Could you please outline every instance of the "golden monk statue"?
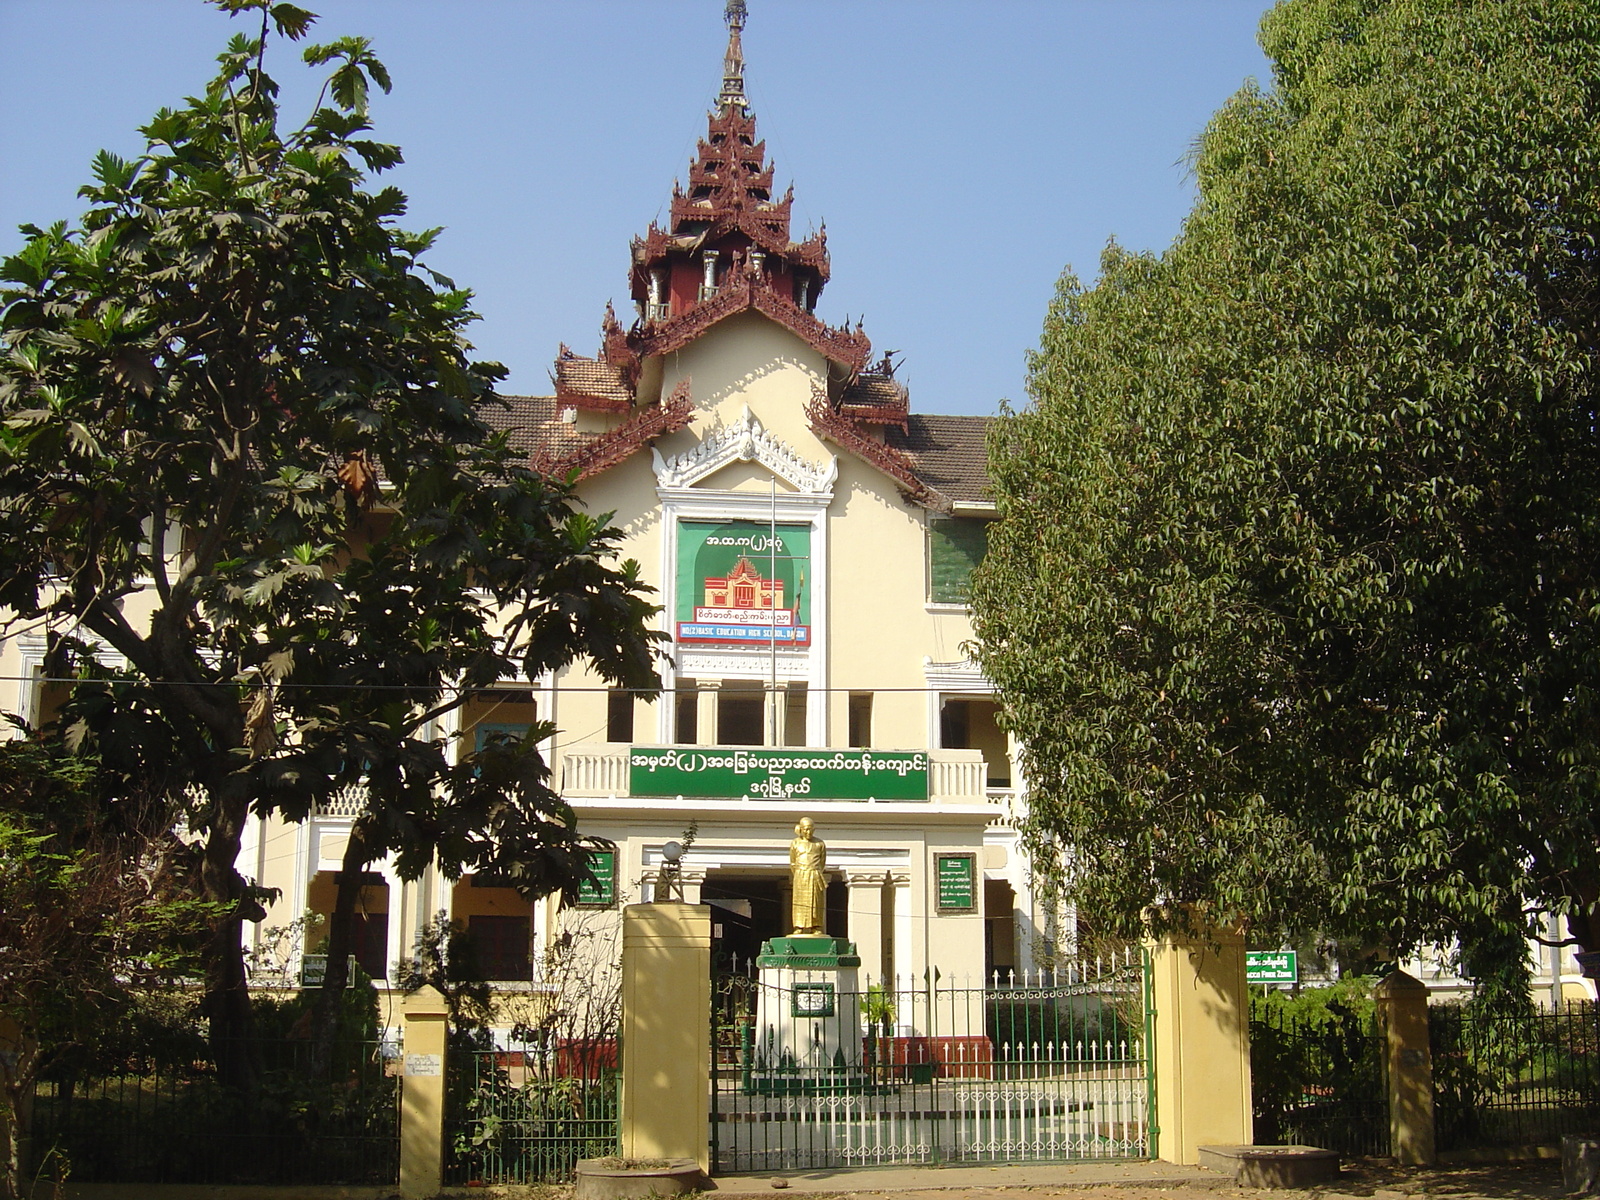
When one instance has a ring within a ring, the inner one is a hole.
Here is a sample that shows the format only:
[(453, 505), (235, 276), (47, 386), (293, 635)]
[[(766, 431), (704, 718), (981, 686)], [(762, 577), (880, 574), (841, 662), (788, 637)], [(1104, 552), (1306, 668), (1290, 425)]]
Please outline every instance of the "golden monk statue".
[(795, 828), (796, 837), (790, 844), (792, 933), (796, 935), (821, 935), (825, 933), (825, 880), (826, 848), (824, 843), (813, 836), (814, 825), (810, 817), (802, 817)]

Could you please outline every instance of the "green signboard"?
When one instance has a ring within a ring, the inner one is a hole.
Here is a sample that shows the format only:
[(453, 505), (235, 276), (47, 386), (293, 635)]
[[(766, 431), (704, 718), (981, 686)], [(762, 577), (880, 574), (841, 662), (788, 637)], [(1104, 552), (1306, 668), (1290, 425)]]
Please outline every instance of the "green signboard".
[(579, 907), (612, 907), (616, 902), (616, 853), (612, 850), (595, 850), (590, 852), (589, 866), (596, 878), (580, 882), (577, 892), (576, 902)]
[(1293, 984), (1298, 982), (1297, 952), (1291, 950), (1279, 951), (1246, 951), (1246, 978), (1248, 983), (1286, 983)]
[(689, 796), (715, 798), (785, 799), (795, 798), (836, 800), (873, 799), (927, 800), (928, 794), (928, 752), (887, 752), (857, 749), (847, 750), (711, 747), (630, 747), (630, 793), (634, 796)]
[[(324, 954), (303, 954), (301, 960), (301, 978), (300, 987), (305, 988), (319, 988), (323, 986), (326, 975), (328, 956)], [(354, 985), (357, 969), (357, 962), (354, 954), (347, 957), (347, 979), (350, 987)]]
[(811, 645), (809, 578), (810, 526), (751, 521), (683, 521), (678, 522), (675, 616), (675, 631), (678, 642), (748, 648), (803, 647)]
[(975, 854), (964, 853), (935, 854), (936, 899), (938, 911), (943, 913), (976, 911), (977, 906)]

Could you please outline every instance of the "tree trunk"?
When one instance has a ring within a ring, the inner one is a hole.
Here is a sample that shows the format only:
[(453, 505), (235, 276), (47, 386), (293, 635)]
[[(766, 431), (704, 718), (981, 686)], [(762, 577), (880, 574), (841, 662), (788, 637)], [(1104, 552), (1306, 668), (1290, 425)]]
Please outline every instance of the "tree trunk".
[(7, 1200), (15, 1200), (24, 1194), (24, 1168), (22, 1150), (30, 1135), (29, 1101), (38, 1067), (39, 1050), (37, 1041), (18, 1030), (0, 1044), (10, 1046), (6, 1053), (11, 1060), (0, 1067), (0, 1129), (4, 1136), (4, 1172), (0, 1179), (0, 1196)]
[(202, 851), (201, 878), (206, 899), (229, 905), (227, 912), (212, 921), (211, 933), (204, 951), (205, 989), (202, 1010), (208, 1019), (210, 1045), (220, 1084), (244, 1097), (253, 1112), (259, 1078), (258, 1048), (253, 1043), (253, 1025), (241, 934), (246, 918), (259, 919), (259, 907), (252, 904), (236, 866), (243, 829), (249, 813), (249, 778), (231, 773), (210, 790), (215, 810)]
[(363, 874), (371, 859), (359, 819), (352, 828), (342, 860), (334, 910), (330, 920), (327, 968), (314, 1011), (311, 1070), (314, 1077), (323, 1078), (329, 1071), (341, 1013), (343, 995), (349, 981), (348, 967), (353, 941), (352, 922), (360, 897)]

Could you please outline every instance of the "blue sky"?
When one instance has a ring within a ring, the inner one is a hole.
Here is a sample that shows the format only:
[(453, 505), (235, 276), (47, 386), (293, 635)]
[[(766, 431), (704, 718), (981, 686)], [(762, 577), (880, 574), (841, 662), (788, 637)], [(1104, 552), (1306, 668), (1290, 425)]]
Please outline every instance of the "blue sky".
[[(917, 411), (990, 414), (1002, 399), (1024, 400), (1025, 360), (1063, 267), (1091, 280), (1108, 237), (1132, 249), (1161, 251), (1177, 233), (1194, 197), (1184, 158), (1212, 112), (1251, 76), (1265, 83), (1270, 71), (1254, 40), (1264, 0), (748, 0), (747, 89), (781, 187), (795, 183), (795, 236), (826, 220), (834, 273), (818, 310), (830, 322), (862, 317), (877, 350), (899, 349)], [(593, 354), (606, 300), (628, 320), (627, 243), (665, 213), (673, 179), (684, 176), (721, 80), (722, 0), (298, 0), (323, 16), (312, 36), (367, 35), (394, 77), (395, 92), (373, 104), (377, 137), (401, 145), (408, 161), (389, 176), (413, 198), (407, 226), (447, 229), (429, 263), (478, 293), (477, 351), (510, 367), (506, 392), (544, 394), (559, 342)], [(232, 29), (245, 27), (195, 0), (0, 0), (0, 254), (20, 247), (17, 224), (76, 217), (90, 157), (102, 147), (130, 156), (143, 146), (135, 131), (155, 111), (201, 89)], [(317, 80), (283, 44), (268, 67), (285, 87), (286, 113), (303, 115)]]

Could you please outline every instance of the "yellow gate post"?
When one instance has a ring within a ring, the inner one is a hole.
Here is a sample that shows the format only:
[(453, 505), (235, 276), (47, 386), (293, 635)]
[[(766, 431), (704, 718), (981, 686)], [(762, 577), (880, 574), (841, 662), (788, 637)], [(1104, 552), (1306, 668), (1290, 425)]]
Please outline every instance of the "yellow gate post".
[(447, 1007), (443, 996), (430, 985), (406, 997), (402, 1007), (404, 1071), (402, 1082), (399, 1186), (404, 1200), (416, 1200), (437, 1195), (442, 1188), (446, 1077)]
[(1155, 1150), (1161, 1159), (1182, 1164), (1197, 1164), (1199, 1145), (1247, 1145), (1253, 1140), (1252, 1099), (1248, 1033), (1249, 1003), (1246, 981), (1243, 935), (1235, 932), (1217, 931), (1192, 939), (1169, 935), (1150, 946), (1154, 1024), (1155, 1124), (1159, 1135)]
[(1386, 1059), (1391, 1142), (1391, 1152), (1402, 1165), (1431, 1165), (1436, 1159), (1434, 1095), (1428, 1012), (1428, 989), (1423, 982), (1398, 969), (1385, 976), (1374, 988)]
[(623, 912), (621, 1077), (620, 1111), (622, 1156), (626, 1158), (692, 1159), (709, 1172), (710, 1025), (711, 1017), (710, 949), (711, 927), (709, 906), (678, 903), (628, 905)]

